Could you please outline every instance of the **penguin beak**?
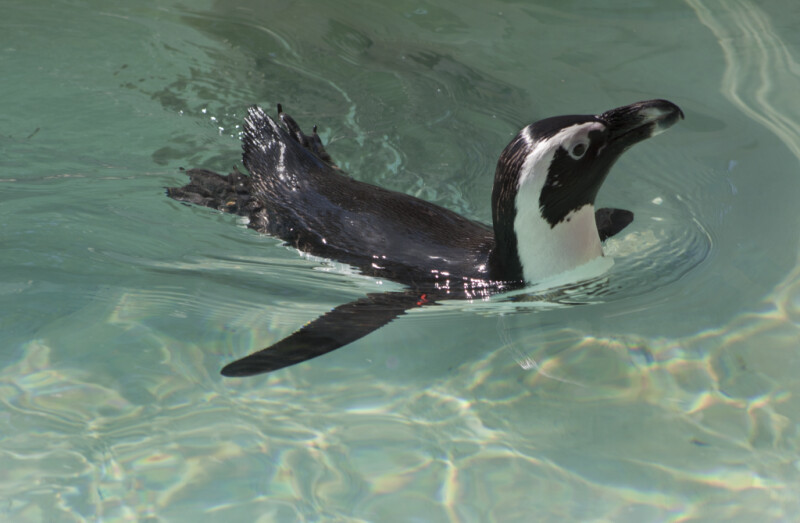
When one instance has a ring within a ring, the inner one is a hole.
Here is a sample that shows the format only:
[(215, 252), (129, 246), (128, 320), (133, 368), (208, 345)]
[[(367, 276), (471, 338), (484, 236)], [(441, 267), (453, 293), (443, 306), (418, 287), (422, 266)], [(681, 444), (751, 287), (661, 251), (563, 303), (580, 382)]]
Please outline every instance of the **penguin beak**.
[(684, 114), (678, 106), (669, 101), (657, 99), (657, 100), (642, 101), (629, 105), (610, 110), (596, 117), (606, 124), (609, 131), (609, 142), (613, 148), (620, 152), (643, 140), (661, 133), (673, 125), (679, 120), (684, 118)]

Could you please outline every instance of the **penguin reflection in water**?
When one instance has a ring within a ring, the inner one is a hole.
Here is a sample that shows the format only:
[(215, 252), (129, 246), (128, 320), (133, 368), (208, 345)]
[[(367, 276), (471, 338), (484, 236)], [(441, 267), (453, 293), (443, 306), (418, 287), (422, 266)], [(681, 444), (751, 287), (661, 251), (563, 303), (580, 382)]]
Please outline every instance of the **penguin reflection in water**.
[(614, 162), (632, 145), (666, 130), (684, 116), (678, 106), (665, 100), (649, 100), (614, 109), (599, 115), (570, 115), (544, 119), (523, 128), (504, 149), (498, 161), (492, 194), (492, 226), (471, 220), (433, 203), (352, 179), (336, 166), (314, 129), (310, 136), (303, 133), (295, 121), (278, 107), (279, 124), (258, 107), (250, 107), (243, 131), (243, 162), (250, 176), (236, 171), (224, 176), (204, 169), (189, 169), (190, 182), (183, 187), (166, 190), (169, 197), (248, 217), (250, 228), (276, 237), (306, 253), (348, 264), (367, 275), (391, 280), (405, 285), (400, 291), (371, 294), (333, 309), (275, 344), (223, 367), (224, 376), (247, 376), (272, 371), (333, 351), (374, 331), (410, 309), (422, 307), (444, 299), (477, 299), (523, 287), (579, 267), (603, 255), (601, 242), (625, 228), (634, 219), (631, 211), (594, 207), (595, 197)]

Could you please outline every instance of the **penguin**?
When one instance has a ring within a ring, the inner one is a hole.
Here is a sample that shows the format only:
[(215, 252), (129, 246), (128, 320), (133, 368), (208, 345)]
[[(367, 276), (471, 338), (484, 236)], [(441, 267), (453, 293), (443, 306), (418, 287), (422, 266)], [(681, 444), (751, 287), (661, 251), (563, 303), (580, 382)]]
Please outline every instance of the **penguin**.
[(248, 217), (248, 227), (278, 238), (301, 251), (348, 264), (364, 274), (397, 282), (405, 287), (399, 291), (371, 294), (337, 307), (269, 347), (226, 365), (221, 372), (224, 376), (241, 377), (273, 371), (331, 352), (368, 334), (410, 310), (448, 299), (474, 300), (517, 289), (579, 267), (603, 255), (602, 242), (630, 225), (634, 213), (620, 209), (594, 209), (595, 197), (615, 161), (630, 147), (667, 129), (685, 116), (673, 102), (657, 99), (634, 103), (595, 115), (571, 115), (546, 118), (522, 128), (501, 153), (496, 169), (491, 199), (493, 225), (486, 225), (424, 200), (356, 180), (339, 169), (325, 149), (315, 127), (308, 136), (279, 104), (277, 122), (256, 105), (248, 109), (242, 135), (243, 163), (250, 175), (235, 170), (226, 176), (204, 169), (188, 169), (189, 184), (166, 189), (170, 198)]

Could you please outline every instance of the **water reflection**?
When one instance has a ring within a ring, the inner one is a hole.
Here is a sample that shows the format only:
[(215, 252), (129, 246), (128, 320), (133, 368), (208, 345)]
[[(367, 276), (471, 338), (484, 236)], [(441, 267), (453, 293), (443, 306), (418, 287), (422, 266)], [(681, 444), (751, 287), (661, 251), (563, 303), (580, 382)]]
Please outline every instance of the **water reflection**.
[[(38, 15), (6, 25), (16, 43), (2, 50), (16, 102), (6, 109), (9, 126), (5, 157), (3, 230), (9, 240), (4, 267), (4, 363), (0, 372), (0, 490), (4, 495), (0, 516), (11, 521), (86, 519), (256, 520), (334, 519), (456, 521), (582, 520), (643, 521), (792, 520), (800, 513), (799, 411), (800, 270), (797, 263), (798, 51), (783, 34), (795, 25), (793, 5), (687, 0), (687, 4), (617, 3), (538, 6), (440, 4), (453, 32), (436, 36), (437, 13), (377, 3), (359, 25), (340, 4), (319, 6), (324, 16), (302, 2), (259, 4), (275, 21), (284, 10), (298, 10), (272, 30), (241, 1), (201, 15), (162, 3), (105, 15), (54, 5), (42, 12), (32, 3), (8, 10), (7, 16)], [(637, 211), (637, 230), (608, 245), (617, 261), (602, 291), (589, 292), (588, 305), (515, 312), (520, 303), (450, 304), (405, 318), (331, 358), (253, 380), (221, 380), (217, 373), (222, 362), (264, 346), (331, 306), (375, 289), (378, 283), (335, 272), (209, 214), (182, 213), (161, 200), (161, 187), (180, 178), (176, 165), (217, 163), (224, 170), (239, 156), (235, 127), (245, 106), (280, 95), (318, 121), (363, 178), (408, 189), (481, 219), (489, 188), (482, 181), (516, 122), (571, 108), (611, 107), (610, 98), (638, 99), (657, 88), (686, 98), (695, 115), (686, 119), (686, 132), (621, 165), (606, 195)], [(425, 34), (394, 32), (392, 9)], [(143, 51), (136, 61), (119, 58), (112, 42)], [(92, 32), (90, 60), (68, 63)], [(709, 34), (724, 56), (700, 47)], [(315, 27), (317, 18), (342, 22)], [(129, 151), (144, 148), (145, 163)]]

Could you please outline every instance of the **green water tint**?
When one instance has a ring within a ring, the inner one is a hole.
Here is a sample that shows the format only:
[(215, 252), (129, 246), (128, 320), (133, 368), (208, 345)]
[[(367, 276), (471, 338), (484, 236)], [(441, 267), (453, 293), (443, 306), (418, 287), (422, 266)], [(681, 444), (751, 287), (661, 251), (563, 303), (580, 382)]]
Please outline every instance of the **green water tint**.
[[(793, 4), (689, 1), (685, 3), (579, 2), (512, 5), (503, 2), (418, 4), (395, 3), (221, 2), (217, 5), (5, 2), (0, 62), (5, 100), (0, 137), (2, 360), (0, 375), (0, 517), (7, 521), (164, 520), (574, 521), (789, 521), (798, 516), (798, 346), (800, 318), (800, 270), (798, 266), (798, 138), (796, 12)], [(549, 307), (498, 300), (475, 304), (455, 302), (410, 314), (349, 347), (304, 365), (252, 380), (224, 380), (217, 375), (220, 364), (264, 347), (336, 305), (391, 285), (348, 273), (342, 266), (301, 256), (224, 215), (171, 202), (162, 187), (184, 182), (179, 166), (227, 170), (240, 159), (238, 135), (246, 106), (282, 104), (305, 128), (317, 123), (334, 159), (359, 179), (417, 195), (488, 223), (491, 176), (500, 150), (521, 126), (554, 114), (597, 112), (653, 96), (670, 98), (687, 112), (680, 126), (623, 156), (599, 194), (598, 205), (632, 209), (637, 217), (629, 231), (606, 246), (616, 260), (605, 287), (589, 294), (589, 305)]]

